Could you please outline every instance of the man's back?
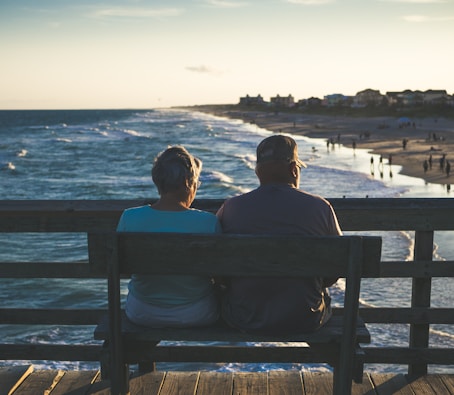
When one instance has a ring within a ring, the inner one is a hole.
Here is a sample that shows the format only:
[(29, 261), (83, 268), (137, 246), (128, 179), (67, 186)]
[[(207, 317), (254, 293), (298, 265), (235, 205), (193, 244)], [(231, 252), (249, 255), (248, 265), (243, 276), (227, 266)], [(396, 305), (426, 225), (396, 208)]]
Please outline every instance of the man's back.
[[(240, 329), (250, 331), (261, 331), (270, 333), (307, 332), (315, 330), (329, 319), (330, 313), (329, 305), (330, 299), (324, 287), (331, 284), (335, 279), (308, 278), (303, 279), (287, 278), (282, 279), (266, 278), (260, 280), (245, 278), (232, 278), (223, 301), (224, 318), (229, 324)], [(217, 214), (224, 232), (231, 233), (327, 235), (337, 235), (341, 234), (334, 211), (329, 203), (323, 198), (306, 193), (286, 184), (266, 184), (246, 194), (227, 200)]]

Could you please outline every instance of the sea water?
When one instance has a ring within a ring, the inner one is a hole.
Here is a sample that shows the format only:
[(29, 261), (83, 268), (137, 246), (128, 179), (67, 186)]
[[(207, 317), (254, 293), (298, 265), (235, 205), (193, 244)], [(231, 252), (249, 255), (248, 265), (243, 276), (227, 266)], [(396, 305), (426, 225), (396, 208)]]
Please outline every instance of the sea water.
[[(153, 158), (170, 145), (181, 144), (203, 161), (202, 182), (196, 197), (223, 199), (246, 192), (259, 185), (254, 172), (256, 145), (271, 133), (256, 125), (196, 112), (170, 109), (155, 110), (0, 111), (0, 199), (135, 199), (156, 198), (158, 194), (150, 175)], [(378, 165), (380, 159), (364, 149), (353, 150), (341, 144), (327, 147), (325, 139), (312, 139), (295, 135), (299, 148), (299, 155), (309, 166), (302, 171), (301, 188), (328, 198), (421, 197), (451, 197), (446, 186), (429, 184), (419, 179), (400, 175), (398, 166), (384, 164), (382, 173), (377, 169), (371, 175), (370, 158)], [(106, 282), (94, 280), (75, 280), (41, 279), (37, 280), (1, 280), (0, 299), (5, 307), (63, 308), (106, 308)], [(55, 234), (49, 242), (46, 235), (26, 234), (18, 236), (0, 235), (0, 259), (4, 261), (51, 260), (70, 261), (87, 259), (85, 235)], [(92, 338), (92, 327), (83, 328), (77, 333), (62, 326), (34, 327), (5, 325), (0, 328), (4, 342), (96, 343)], [(369, 306), (410, 306), (411, 282), (398, 279), (365, 280), (362, 285), (361, 302)], [(412, 259), (413, 232), (368, 232), (384, 237), (383, 260), (397, 260)], [(408, 345), (408, 325), (370, 325), (374, 346)], [(162, 364), (161, 369), (261, 370), (296, 367), (291, 364)], [(434, 279), (432, 305), (439, 308), (454, 302), (454, 285), (451, 279)], [(453, 232), (437, 232), (435, 238), (437, 248), (435, 259), (454, 259)], [(430, 341), (432, 345), (454, 347), (454, 330), (445, 325), (432, 326)], [(97, 368), (97, 363), (58, 362), (37, 362), (40, 367), (65, 368)], [(339, 303), (344, 285), (341, 279), (332, 289), (334, 304)], [(384, 371), (400, 369), (394, 366), (371, 365), (368, 369)], [(318, 365), (296, 366), (302, 369), (323, 369)]]

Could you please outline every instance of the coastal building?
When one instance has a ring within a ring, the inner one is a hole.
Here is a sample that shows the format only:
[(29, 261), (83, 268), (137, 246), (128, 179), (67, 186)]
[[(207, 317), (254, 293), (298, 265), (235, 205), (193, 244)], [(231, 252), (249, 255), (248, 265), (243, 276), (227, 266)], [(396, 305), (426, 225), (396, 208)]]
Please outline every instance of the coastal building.
[(377, 106), (382, 104), (385, 99), (385, 96), (381, 94), (379, 90), (367, 89), (359, 92), (355, 95), (352, 106), (355, 107)]
[(248, 95), (247, 95), (244, 97), (240, 97), (240, 101), (239, 104), (241, 105), (245, 105), (249, 106), (254, 105), (261, 105), (265, 104), (265, 102), (262, 96), (259, 94), (258, 96), (252, 97)]
[(273, 106), (278, 107), (286, 107), (291, 108), (289, 107), (294, 107), (295, 105), (294, 97), (291, 95), (286, 96), (288, 97), (282, 97), (278, 95), (270, 98), (270, 101)]
[(426, 90), (423, 94), (423, 104), (433, 105), (440, 104), (444, 104), (446, 103), (448, 99), (448, 95), (446, 90)]
[(332, 94), (324, 96), (323, 102), (323, 106), (324, 105), (328, 107), (341, 106), (350, 106), (352, 102), (352, 97), (343, 95), (344, 94)]

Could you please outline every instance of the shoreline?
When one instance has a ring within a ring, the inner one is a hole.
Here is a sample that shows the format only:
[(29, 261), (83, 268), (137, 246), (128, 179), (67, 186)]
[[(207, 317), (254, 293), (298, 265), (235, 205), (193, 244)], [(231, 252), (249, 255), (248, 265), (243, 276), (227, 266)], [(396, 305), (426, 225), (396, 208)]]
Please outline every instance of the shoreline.
[[(220, 106), (211, 106), (207, 105), (185, 108), (227, 118), (236, 119), (255, 124), (259, 127), (277, 133), (288, 133), (306, 136), (310, 138), (321, 138), (334, 143), (339, 143), (346, 147), (370, 150), (369, 153), (383, 156), (385, 163), (389, 163), (390, 157), (393, 165), (401, 166), (401, 174), (422, 179), (428, 183), (446, 185), (454, 181), (453, 170), (447, 173), (446, 163), (454, 164), (454, 120), (443, 118), (413, 118), (409, 124), (399, 125), (398, 120), (394, 116), (368, 117), (353, 117), (288, 113), (278, 113), (255, 111), (234, 110)], [(444, 155), (443, 171), (440, 162)], [(427, 161), (427, 170), (424, 169), (424, 161)], [(430, 156), (432, 163), (430, 167)]]

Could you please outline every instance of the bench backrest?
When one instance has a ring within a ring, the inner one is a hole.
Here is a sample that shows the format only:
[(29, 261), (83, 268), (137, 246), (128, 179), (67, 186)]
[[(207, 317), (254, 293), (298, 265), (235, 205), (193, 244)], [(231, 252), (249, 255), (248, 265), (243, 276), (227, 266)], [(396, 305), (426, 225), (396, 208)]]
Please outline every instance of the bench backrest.
[(105, 272), (114, 255), (118, 264), (118, 272), (123, 275), (129, 275), (133, 273), (150, 274), (185, 274), (237, 276), (305, 276), (347, 277), (349, 270), (355, 269), (362, 277), (378, 276), (381, 252), (381, 238), (369, 236), (328, 236), (324, 237), (289, 235), (190, 234), (158, 233), (106, 233), (90, 233), (88, 238), (90, 263), (94, 272)]

